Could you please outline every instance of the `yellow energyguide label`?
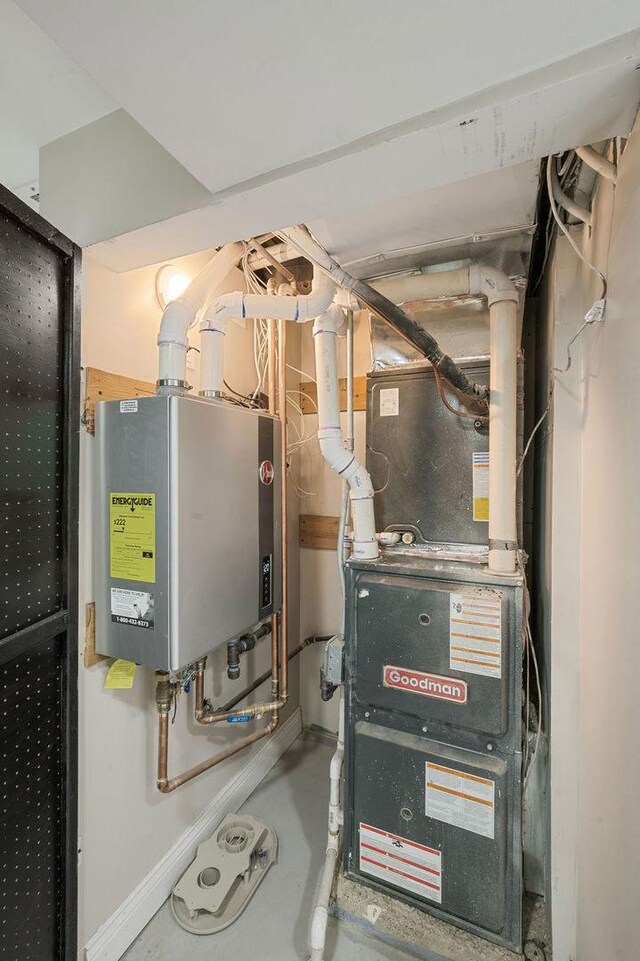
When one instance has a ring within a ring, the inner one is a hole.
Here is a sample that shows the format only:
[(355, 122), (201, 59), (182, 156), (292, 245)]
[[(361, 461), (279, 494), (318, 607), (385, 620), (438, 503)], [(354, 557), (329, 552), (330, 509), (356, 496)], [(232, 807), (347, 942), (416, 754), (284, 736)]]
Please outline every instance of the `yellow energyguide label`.
[(489, 519), (489, 456), (488, 452), (474, 452), (472, 456), (473, 507), (473, 520), (476, 522), (487, 522)]
[(474, 499), (474, 510), (473, 517), (474, 521), (489, 521), (489, 499), (484, 497), (478, 497)]
[(111, 492), (109, 496), (110, 500), (110, 577), (155, 584), (155, 494), (134, 492)]

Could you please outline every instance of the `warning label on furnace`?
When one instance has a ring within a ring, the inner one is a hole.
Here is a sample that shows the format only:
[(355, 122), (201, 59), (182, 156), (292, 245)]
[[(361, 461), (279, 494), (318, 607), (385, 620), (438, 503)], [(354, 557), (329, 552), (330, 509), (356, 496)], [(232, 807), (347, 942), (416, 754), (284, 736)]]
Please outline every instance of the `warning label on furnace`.
[(155, 493), (129, 493), (111, 492), (110, 497), (110, 576), (116, 578), (155, 583)]
[(489, 452), (474, 452), (472, 456), (473, 506), (473, 521), (486, 522), (489, 520)]
[(442, 879), (441, 852), (437, 849), (426, 846), (361, 822), (359, 826), (360, 855), (359, 862), (360, 871), (413, 894), (440, 903), (442, 899)]
[(502, 641), (502, 606), (500, 597), (489, 592), (469, 593), (451, 593), (450, 598), (450, 668), (458, 671), (501, 678)]
[(425, 763), (425, 812), (428, 817), (456, 826), (485, 837), (493, 839), (495, 830), (495, 784), (493, 780), (472, 775), (429, 762)]
[(154, 597), (153, 593), (112, 588), (110, 593), (111, 597), (111, 621), (154, 630)]

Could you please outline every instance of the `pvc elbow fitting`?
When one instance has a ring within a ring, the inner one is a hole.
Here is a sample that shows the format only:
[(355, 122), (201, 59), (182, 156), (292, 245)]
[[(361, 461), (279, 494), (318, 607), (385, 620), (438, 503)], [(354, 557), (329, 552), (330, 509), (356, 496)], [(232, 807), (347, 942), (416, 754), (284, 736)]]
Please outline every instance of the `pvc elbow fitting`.
[(489, 307), (500, 301), (512, 301), (517, 304), (519, 300), (518, 292), (514, 284), (504, 272), (496, 268), (485, 265), (472, 264), (469, 269), (469, 293), (486, 296)]
[(188, 331), (195, 318), (196, 311), (187, 301), (180, 299), (170, 302), (165, 308), (163, 314), (157, 339), (158, 346), (170, 344), (176, 344), (186, 349), (188, 345)]
[(323, 274), (314, 275), (312, 290), (309, 295), (298, 297), (298, 311), (297, 322), (303, 323), (316, 318), (329, 308), (335, 295), (335, 287), (334, 282)]
[(229, 320), (234, 319), (241, 319), (245, 316), (244, 305), (244, 293), (240, 291), (233, 291), (218, 298), (208, 306), (200, 324), (200, 330), (217, 330), (226, 334), (226, 327)]
[(342, 308), (335, 303), (329, 306), (319, 315), (315, 319), (313, 330), (313, 337), (323, 333), (328, 333), (340, 336), (346, 333), (346, 317)]

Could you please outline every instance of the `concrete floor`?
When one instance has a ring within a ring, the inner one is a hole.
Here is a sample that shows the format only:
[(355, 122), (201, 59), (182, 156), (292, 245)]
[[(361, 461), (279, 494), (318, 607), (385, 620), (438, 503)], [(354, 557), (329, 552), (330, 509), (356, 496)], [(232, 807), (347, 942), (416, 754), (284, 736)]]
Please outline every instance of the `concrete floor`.
[[(279, 859), (271, 869), (242, 916), (226, 930), (211, 936), (190, 935), (176, 924), (166, 903), (123, 957), (122, 961), (268, 961), (302, 961), (308, 957), (307, 943), (309, 919), (324, 855), (327, 817), (329, 761), (334, 748), (328, 739), (306, 732), (299, 738), (248, 801), (243, 810), (272, 823), (279, 837)], [(373, 961), (380, 958), (389, 961), (408, 961), (408, 955), (371, 939), (349, 924), (331, 919), (327, 937), (326, 961)]]

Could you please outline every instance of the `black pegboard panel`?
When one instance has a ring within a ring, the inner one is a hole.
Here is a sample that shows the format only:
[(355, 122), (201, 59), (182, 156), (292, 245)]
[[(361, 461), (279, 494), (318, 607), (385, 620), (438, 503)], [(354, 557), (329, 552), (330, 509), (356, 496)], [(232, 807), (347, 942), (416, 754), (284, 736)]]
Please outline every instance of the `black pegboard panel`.
[(0, 262), (3, 266), (0, 287), (0, 502), (0, 639), (59, 610), (63, 600), (63, 538), (64, 364), (64, 331), (60, 322), (64, 299), (64, 272), (59, 253), (6, 214), (0, 217)]
[(64, 905), (64, 782), (63, 772), (65, 760), (63, 719), (64, 695), (62, 662), (64, 651), (62, 636), (44, 641), (32, 650), (0, 666), (0, 882), (3, 888), (0, 903), (0, 960), (5, 961), (47, 961), (59, 957), (60, 932), (59, 927)]
[(79, 391), (79, 250), (0, 185), (0, 961), (77, 961), (77, 542)]

